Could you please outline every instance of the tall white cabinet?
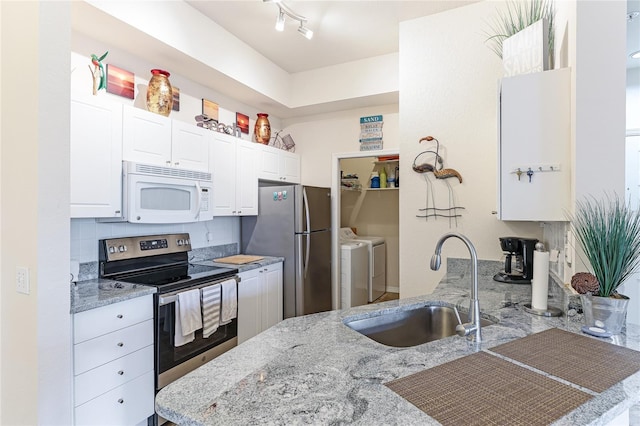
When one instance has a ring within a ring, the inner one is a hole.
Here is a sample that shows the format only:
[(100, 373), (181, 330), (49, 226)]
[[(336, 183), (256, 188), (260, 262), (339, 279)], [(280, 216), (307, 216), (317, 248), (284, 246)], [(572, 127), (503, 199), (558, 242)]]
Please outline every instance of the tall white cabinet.
[(247, 340), (283, 320), (283, 265), (281, 261), (264, 267), (243, 272), (239, 274), (240, 280), (238, 287), (238, 344)]
[(214, 183), (214, 216), (249, 216), (258, 214), (258, 180), (256, 172), (256, 164), (257, 152), (255, 148), (255, 144), (226, 134), (216, 133), (211, 143), (209, 161)]
[(122, 208), (121, 191), (122, 130), (122, 105), (97, 98), (81, 98), (75, 97), (71, 99), (70, 122), (70, 217), (75, 218), (93, 218), (120, 217)]
[(502, 220), (525, 221), (566, 221), (570, 195), (570, 68), (555, 70), (504, 78), (501, 83), (499, 117), (499, 129), (498, 218)]

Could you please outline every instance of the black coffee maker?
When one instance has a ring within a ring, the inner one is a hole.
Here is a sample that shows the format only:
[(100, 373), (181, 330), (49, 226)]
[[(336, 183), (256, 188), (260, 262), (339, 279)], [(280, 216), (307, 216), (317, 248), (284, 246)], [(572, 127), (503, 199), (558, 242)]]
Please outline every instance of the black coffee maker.
[(538, 240), (518, 237), (499, 237), (502, 250), (505, 252), (505, 263), (504, 270), (494, 275), (494, 280), (499, 282), (519, 284), (530, 284), (533, 274), (533, 253)]

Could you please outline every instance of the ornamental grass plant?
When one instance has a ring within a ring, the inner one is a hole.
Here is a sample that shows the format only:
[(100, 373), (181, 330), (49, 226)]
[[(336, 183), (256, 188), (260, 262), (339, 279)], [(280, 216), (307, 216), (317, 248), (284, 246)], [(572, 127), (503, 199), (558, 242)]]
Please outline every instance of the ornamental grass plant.
[(521, 31), (536, 22), (542, 19), (547, 19), (548, 25), (548, 45), (551, 59), (553, 58), (554, 46), (554, 37), (555, 29), (554, 16), (555, 12), (552, 0), (514, 0), (506, 2), (506, 9), (497, 9), (497, 16), (493, 21), (488, 23), (488, 30), (484, 32), (487, 37), (486, 41), (490, 49), (502, 59), (503, 47), (503, 41)]
[(640, 264), (640, 211), (635, 211), (626, 206), (624, 200), (614, 196), (601, 199), (591, 197), (576, 203), (576, 211), (571, 220), (571, 227), (587, 258), (592, 272), (599, 282), (598, 293), (593, 295), (604, 297), (617, 297), (617, 287), (623, 284), (628, 277), (637, 271)]

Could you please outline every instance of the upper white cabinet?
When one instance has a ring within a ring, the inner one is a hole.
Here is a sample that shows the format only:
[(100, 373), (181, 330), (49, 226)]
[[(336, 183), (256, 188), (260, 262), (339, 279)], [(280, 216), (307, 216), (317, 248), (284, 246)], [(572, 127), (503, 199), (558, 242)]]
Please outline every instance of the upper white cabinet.
[(121, 217), (122, 200), (121, 193), (122, 130), (122, 105), (95, 97), (89, 98), (72, 98), (70, 116), (70, 214), (71, 218), (96, 217)]
[(209, 172), (209, 145), (212, 138), (211, 131), (195, 125), (174, 120), (142, 109), (124, 105), (123, 118), (123, 159), (137, 162)]
[(499, 171), (498, 218), (502, 220), (527, 221), (565, 221), (570, 199), (570, 68), (556, 70), (504, 78), (501, 83), (499, 118)]
[(301, 183), (300, 170), (300, 159), (299, 155), (272, 147), (267, 145), (257, 145), (259, 154), (258, 163), (258, 178), (265, 180), (276, 181), (286, 183)]
[(214, 183), (214, 216), (245, 216), (258, 214), (258, 181), (256, 173), (256, 162), (257, 152), (254, 144), (232, 136), (220, 133), (216, 133), (211, 144), (209, 161)]

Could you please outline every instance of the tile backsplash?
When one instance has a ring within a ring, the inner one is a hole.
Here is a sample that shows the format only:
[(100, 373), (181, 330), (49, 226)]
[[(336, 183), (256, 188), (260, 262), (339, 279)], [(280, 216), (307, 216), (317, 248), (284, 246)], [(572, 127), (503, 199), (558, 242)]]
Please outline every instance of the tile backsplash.
[(98, 261), (98, 240), (103, 239), (142, 235), (147, 235), (189, 232), (193, 249), (230, 244), (240, 245), (240, 218), (234, 217), (216, 217), (212, 221), (182, 224), (133, 224), (125, 222), (121, 223), (108, 223), (98, 222), (94, 219), (71, 219), (71, 258), (81, 263)]

